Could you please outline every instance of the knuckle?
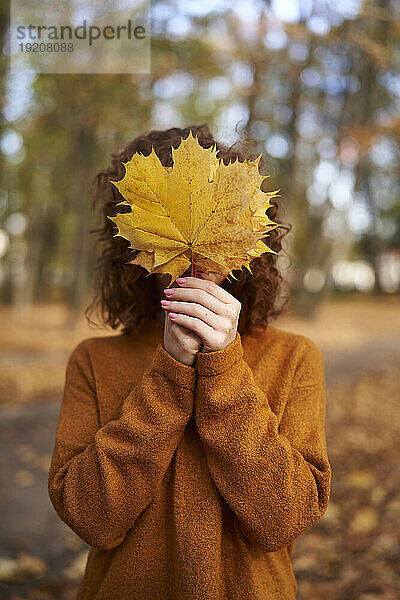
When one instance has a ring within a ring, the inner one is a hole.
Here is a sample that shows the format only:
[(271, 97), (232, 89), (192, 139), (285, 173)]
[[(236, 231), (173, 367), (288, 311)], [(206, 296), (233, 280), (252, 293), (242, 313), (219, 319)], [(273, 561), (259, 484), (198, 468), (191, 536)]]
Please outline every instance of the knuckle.
[(233, 321), (236, 319), (237, 315), (237, 310), (236, 306), (228, 305), (224, 310), (224, 312), (223, 317), (229, 321)]
[(202, 328), (204, 324), (203, 320), (199, 318), (194, 318), (193, 321), (194, 321), (193, 325), (193, 329), (194, 329), (196, 333), (200, 335)]
[(221, 330), (222, 330), (224, 335), (226, 335), (231, 329), (231, 324), (225, 320), (224, 319), (221, 325)]
[(225, 341), (225, 334), (217, 334), (215, 337), (215, 344), (219, 347), (223, 346)]
[(236, 307), (228, 307), (226, 310), (226, 317), (231, 320), (232, 320), (236, 317), (237, 311)]
[(201, 300), (205, 301), (208, 297), (208, 295), (206, 291), (202, 290), (196, 290), (196, 294), (197, 296), (199, 301), (201, 302)]
[(202, 316), (204, 318), (206, 318), (210, 317), (213, 313), (209, 310), (204, 308), (197, 304), (195, 313), (198, 318), (198, 320), (201, 320)]

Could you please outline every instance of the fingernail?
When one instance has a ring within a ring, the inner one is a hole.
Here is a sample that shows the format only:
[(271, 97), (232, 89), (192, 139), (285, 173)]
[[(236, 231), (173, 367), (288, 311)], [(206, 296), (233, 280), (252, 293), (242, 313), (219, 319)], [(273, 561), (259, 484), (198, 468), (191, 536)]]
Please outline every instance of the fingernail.
[(186, 278), (180, 278), (182, 277), (178, 278), (177, 277), (176, 282), (180, 284), (180, 283), (184, 283), (186, 282)]
[(173, 294), (173, 290), (171, 289), (167, 289), (163, 290), (165, 294), (165, 295), (169, 295)]
[(169, 306), (167, 305), (171, 304), (171, 302), (167, 300), (161, 300), (161, 304), (164, 306)]
[(176, 313), (171, 313), (173, 312), (169, 313), (170, 318), (174, 319), (178, 316), (177, 315)]

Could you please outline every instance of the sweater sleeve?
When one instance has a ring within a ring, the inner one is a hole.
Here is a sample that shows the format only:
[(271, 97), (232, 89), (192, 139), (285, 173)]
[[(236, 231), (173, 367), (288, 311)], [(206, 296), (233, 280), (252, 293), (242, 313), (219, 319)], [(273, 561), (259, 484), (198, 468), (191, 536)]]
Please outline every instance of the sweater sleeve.
[(140, 383), (131, 390), (124, 400), (119, 418), (100, 427), (95, 383), (85, 339), (72, 352), (67, 365), (64, 392), (58, 419), (55, 444), (48, 476), (48, 492), (52, 503), (60, 518), (82, 539), (92, 547), (111, 549), (119, 545), (140, 514), (152, 501), (193, 410), (193, 397), (197, 370), (176, 360), (159, 344), (154, 353), (152, 362), (143, 373)]
[(292, 543), (296, 537), (322, 517), (328, 506), (331, 482), (331, 468), (327, 453), (325, 426), (326, 403), (323, 359), (321, 351), (311, 340), (304, 338), (302, 352), (279, 426), (277, 417), (270, 407), (267, 396), (254, 382), (252, 371), (244, 360), (240, 335), (238, 331), (235, 340), (225, 349), (205, 354), (199, 353), (197, 360), (197, 381), (195, 391), (195, 413), (197, 428), (203, 443), (211, 475), (218, 489), (237, 517), (240, 529), (247, 538), (269, 552), (274, 552)]

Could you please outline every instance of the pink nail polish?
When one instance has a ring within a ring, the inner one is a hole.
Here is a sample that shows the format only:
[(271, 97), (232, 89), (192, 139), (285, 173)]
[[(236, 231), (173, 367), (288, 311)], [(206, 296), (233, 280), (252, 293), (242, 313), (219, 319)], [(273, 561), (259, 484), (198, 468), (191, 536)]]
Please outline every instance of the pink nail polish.
[(175, 319), (178, 315), (175, 313), (171, 313), (173, 312), (169, 313), (169, 315), (171, 319)]
[(177, 278), (176, 281), (177, 283), (182, 284), (180, 283), (184, 283), (186, 282), (186, 278), (185, 278), (179, 277), (181, 278)]

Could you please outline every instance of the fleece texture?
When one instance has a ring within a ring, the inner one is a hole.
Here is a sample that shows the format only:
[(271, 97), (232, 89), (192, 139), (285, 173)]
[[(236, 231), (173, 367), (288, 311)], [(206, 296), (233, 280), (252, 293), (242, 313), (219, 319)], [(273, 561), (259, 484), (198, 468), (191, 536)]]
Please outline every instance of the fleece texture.
[(295, 539), (322, 517), (328, 507), (331, 485), (331, 468), (327, 453), (325, 423), (326, 401), (323, 356), (317, 345), (305, 336), (269, 326), (264, 334), (237, 334), (233, 342), (223, 350), (198, 355), (194, 367), (176, 361), (163, 347), (163, 323), (153, 319), (131, 334), (86, 338), (74, 348), (69, 358), (48, 480), (48, 494), (59, 517), (91, 548), (75, 600), (295, 600), (297, 583), (290, 559)]

